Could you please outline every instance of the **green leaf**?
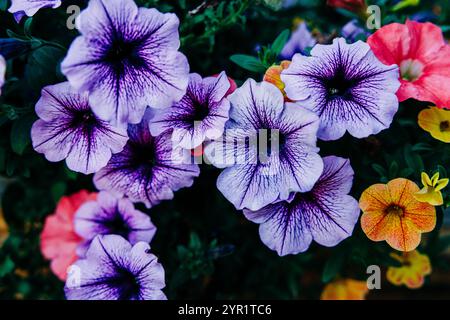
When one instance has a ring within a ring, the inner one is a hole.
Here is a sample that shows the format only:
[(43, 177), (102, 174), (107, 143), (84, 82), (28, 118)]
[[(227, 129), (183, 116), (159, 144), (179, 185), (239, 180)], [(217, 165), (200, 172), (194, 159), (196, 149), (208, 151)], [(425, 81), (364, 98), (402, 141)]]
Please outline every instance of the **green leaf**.
[(289, 39), (290, 31), (288, 28), (280, 33), (274, 41), (271, 46), (271, 50), (274, 56), (278, 56), (282, 50), (284, 46), (288, 40)]
[(202, 247), (202, 244), (200, 239), (196, 233), (194, 232), (193, 231), (190, 235), (189, 249), (190, 248), (194, 250), (199, 249), (203, 248)]
[(381, 165), (377, 164), (372, 164), (372, 166), (373, 170), (379, 174), (381, 178), (382, 177), (386, 177), (387, 176), (387, 172), (386, 171)]
[(393, 179), (394, 178), (397, 176), (399, 168), (398, 164), (396, 161), (392, 161), (389, 168), (389, 178)]
[(230, 57), (230, 60), (242, 68), (252, 72), (263, 74), (266, 70), (267, 69), (265, 65), (258, 59), (255, 57), (247, 55), (239, 54), (237, 54)]
[(1, 278), (10, 273), (14, 270), (15, 265), (13, 261), (9, 258), (11, 257), (6, 257), (4, 261), (0, 264), (0, 278)]
[(29, 41), (30, 39), (27, 37), (23, 35), (21, 35), (9, 29), (5, 31), (6, 32), (9, 38), (25, 41)]
[(67, 189), (67, 187), (66, 183), (62, 182), (57, 182), (52, 185), (51, 190), (52, 197), (55, 202), (58, 202), (60, 199), (65, 193)]
[(414, 6), (418, 6), (420, 4), (420, 0), (402, 0), (393, 7), (392, 10), (394, 12), (404, 9), (408, 7)]
[(413, 152), (411, 144), (407, 144), (404, 149), (404, 156), (407, 166), (410, 168), (418, 175), (424, 170), (424, 164), (422, 158), (417, 154)]
[(449, 177), (448, 176), (447, 171), (442, 165), (438, 165), (437, 168), (440, 175), (440, 179), (445, 178)]
[(0, 0), (0, 10), (2, 11), (6, 11), (8, 3), (8, 0)]
[(413, 174), (415, 172), (410, 168), (405, 168), (401, 170), (399, 174), (399, 177), (407, 178)]
[(10, 141), (12, 149), (16, 154), (22, 155), (25, 150), (30, 143), (31, 139), (30, 140), (30, 135), (31, 127), (35, 119), (34, 115), (28, 114), (17, 120), (13, 122), (12, 128), (11, 130)]
[(333, 280), (339, 273), (342, 268), (344, 260), (344, 255), (338, 250), (328, 259), (324, 267), (324, 269), (322, 275), (322, 281), (323, 283), (327, 283)]
[(31, 38), (31, 29), (33, 21), (33, 19), (34, 18), (31, 17), (27, 18), (27, 19), (24, 24), (24, 33), (27, 37)]
[(430, 145), (426, 143), (417, 143), (412, 147), (412, 151), (417, 152), (425, 151), (429, 151), (433, 150), (433, 147)]
[(64, 168), (66, 175), (67, 176), (69, 180), (76, 180), (78, 175), (77, 172), (75, 172), (71, 170), (66, 166)]
[(48, 46), (44, 46), (35, 50), (30, 56), (27, 64), (25, 70), (25, 78), (27, 79), (29, 87), (33, 89), (37, 92), (40, 92), (41, 88), (50, 83), (55, 82), (58, 80), (56, 76), (58, 73), (59, 68), (58, 67), (59, 63), (63, 57), (64, 52), (58, 48)]

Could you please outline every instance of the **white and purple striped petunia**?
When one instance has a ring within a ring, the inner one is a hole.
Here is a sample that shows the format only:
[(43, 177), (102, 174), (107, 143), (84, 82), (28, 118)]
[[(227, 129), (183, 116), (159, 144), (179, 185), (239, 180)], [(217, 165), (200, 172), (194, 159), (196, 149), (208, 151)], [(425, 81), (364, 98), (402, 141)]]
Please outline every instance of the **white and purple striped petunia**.
[(281, 51), (280, 56), (282, 59), (291, 60), (293, 56), (297, 53), (306, 54), (307, 49), (313, 47), (317, 42), (316, 40), (308, 29), (306, 22), (301, 22), (293, 32)]
[(90, 94), (89, 99), (94, 111), (101, 119), (116, 123), (140, 123), (147, 106), (158, 108), (170, 107), (173, 103), (180, 100), (186, 92), (188, 81), (189, 67), (186, 57), (178, 51), (180, 44), (178, 29), (179, 21), (176, 15), (171, 13), (162, 13), (154, 9), (138, 8), (133, 0), (90, 0), (88, 7), (77, 17), (77, 26), (81, 34), (72, 44), (66, 57), (62, 63), (61, 67), (72, 86), (80, 90), (87, 90)]
[(199, 146), (207, 139), (212, 140), (220, 137), (223, 133), (225, 124), (229, 117), (230, 102), (225, 97), (230, 87), (230, 83), (225, 73), (224, 71), (217, 77), (209, 77), (202, 79), (200, 75), (194, 73), (190, 75), (188, 88), (184, 97), (170, 108), (157, 110), (150, 124), (150, 132), (155, 136), (162, 134), (166, 130), (173, 129), (172, 140), (174, 144), (186, 149), (193, 149)]
[(153, 115), (149, 108), (140, 124), (132, 125), (128, 127), (129, 140), (123, 151), (113, 156), (107, 165), (94, 175), (94, 183), (99, 190), (107, 190), (120, 196), (124, 195), (134, 202), (143, 202), (148, 208), (164, 200), (169, 200), (173, 198), (173, 192), (185, 187), (190, 187), (193, 183), (193, 179), (199, 175), (200, 171), (197, 164), (192, 163), (190, 151), (174, 146), (171, 141), (172, 131), (167, 131), (160, 135), (155, 137), (150, 134), (148, 123)]
[(323, 163), (316, 146), (316, 135), (319, 124), (318, 117), (313, 113), (295, 104), (290, 103), (284, 104), (284, 99), (280, 90), (272, 84), (267, 82), (256, 83), (253, 79), (249, 79), (238, 89), (228, 97), (231, 103), (230, 119), (227, 123), (223, 139), (210, 142), (205, 149), (206, 159), (216, 166), (222, 168), (226, 168), (220, 175), (217, 182), (217, 186), (224, 196), (239, 209), (247, 208), (253, 210), (257, 210), (275, 201), (288, 199), (291, 192), (308, 191), (313, 187), (323, 170)]
[(289, 99), (301, 102), (302, 106), (316, 113), (320, 119), (320, 127), (318, 133), (318, 137), (323, 140), (336, 140), (342, 137), (347, 130), (355, 138), (363, 138), (381, 131), (389, 127), (398, 108), (399, 103), (395, 93), (400, 86), (398, 69), (396, 65), (386, 66), (379, 61), (366, 43), (359, 41), (352, 44), (347, 44), (344, 38), (338, 38), (330, 45), (316, 45), (308, 57), (296, 54), (288, 68), (282, 72), (281, 78), (286, 86), (285, 91)]
[(31, 17), (35, 14), (41, 9), (46, 8), (51, 8), (55, 9), (61, 6), (61, 0), (11, 0), (11, 7), (7, 10), (12, 13), (13, 13), (14, 17), (17, 22), (20, 22), (23, 17), (26, 16)]
[(6, 66), (6, 62), (2, 55), (0, 55), (0, 96), (1, 94), (1, 90), (4, 84), (5, 80)]
[(128, 140), (126, 128), (116, 127), (100, 119), (93, 113), (89, 104), (87, 93), (80, 93), (71, 87), (68, 82), (58, 84), (45, 87), (42, 91), (40, 100), (36, 104), (35, 110), (40, 119), (33, 124), (31, 135), (33, 147), (37, 152), (45, 154), (46, 159), (52, 162), (56, 162), (66, 159), (67, 165), (71, 170), (87, 174), (96, 172), (106, 165), (113, 154), (121, 151)]
[[(98, 194), (96, 201), (89, 201), (83, 204), (77, 211), (75, 216), (74, 225), (76, 233), (89, 243), (98, 235), (116, 234), (125, 238), (133, 245), (141, 241), (150, 243), (156, 233), (156, 229), (148, 215), (136, 209), (131, 201), (126, 198), (119, 198), (107, 192), (103, 191)], [(85, 243), (82, 247), (86, 247)]]
[(334, 156), (324, 157), (324, 171), (319, 180), (310, 192), (293, 194), (290, 200), (271, 204), (257, 211), (244, 210), (245, 216), (253, 222), (260, 224), (259, 232), (262, 242), (271, 249), (276, 251), (281, 256), (303, 252), (307, 250), (313, 240), (322, 245), (329, 247), (334, 246), (351, 235), (360, 213), (358, 202), (348, 194), (352, 187), (354, 173), (348, 160)]
[(150, 246), (144, 242), (139, 242), (133, 246), (121, 236), (115, 235), (96, 236), (91, 244), (84, 259), (79, 260), (69, 268), (68, 276), (64, 290), (67, 300), (167, 300), (162, 290), (165, 286), (165, 272), (157, 257), (150, 252)]

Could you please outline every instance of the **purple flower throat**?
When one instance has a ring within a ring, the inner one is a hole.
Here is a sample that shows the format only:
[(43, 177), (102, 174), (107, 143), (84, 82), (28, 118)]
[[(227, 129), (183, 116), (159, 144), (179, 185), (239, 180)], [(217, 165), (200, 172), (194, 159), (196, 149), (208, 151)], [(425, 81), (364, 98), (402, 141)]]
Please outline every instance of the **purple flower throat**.
[(121, 37), (117, 35), (116, 38), (112, 42), (110, 48), (106, 50), (105, 55), (103, 59), (115, 72), (118, 77), (126, 73), (128, 67), (129, 68), (139, 69), (146, 66), (146, 62), (140, 55), (139, 49), (142, 42), (141, 40), (127, 41)]

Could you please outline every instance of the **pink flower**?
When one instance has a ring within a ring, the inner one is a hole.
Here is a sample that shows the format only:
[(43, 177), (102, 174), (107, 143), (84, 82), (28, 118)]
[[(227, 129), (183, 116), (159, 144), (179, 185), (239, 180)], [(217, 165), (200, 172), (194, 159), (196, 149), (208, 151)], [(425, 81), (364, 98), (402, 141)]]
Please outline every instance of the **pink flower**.
[(367, 6), (365, 0), (327, 0), (327, 5), (332, 7), (339, 8), (354, 12), (359, 14), (363, 14), (366, 10)]
[(54, 214), (47, 217), (41, 235), (40, 248), (43, 255), (46, 259), (51, 260), (50, 268), (58, 278), (64, 281), (67, 276), (67, 268), (75, 262), (78, 258), (76, 252), (77, 248), (84, 240), (74, 232), (74, 220), (75, 214), (79, 207), (86, 202), (96, 199), (97, 193), (89, 193), (85, 189), (74, 194), (62, 197), (58, 203)]
[(431, 102), (440, 108), (450, 108), (450, 58), (450, 46), (445, 43), (441, 29), (437, 26), (431, 23), (420, 23), (412, 21), (407, 21), (406, 24), (393, 23), (383, 27), (369, 37), (368, 42), (378, 59), (387, 65), (396, 64), (400, 67), (401, 77), (401, 86), (397, 93), (399, 100), (402, 101), (412, 98), (421, 101)]

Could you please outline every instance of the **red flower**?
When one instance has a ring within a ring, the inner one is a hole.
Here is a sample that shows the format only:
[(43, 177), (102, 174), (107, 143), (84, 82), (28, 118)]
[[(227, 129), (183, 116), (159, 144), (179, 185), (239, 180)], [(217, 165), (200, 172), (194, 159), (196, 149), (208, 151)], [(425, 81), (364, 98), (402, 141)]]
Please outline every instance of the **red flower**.
[(365, 13), (367, 6), (365, 0), (328, 0), (326, 5), (333, 7), (340, 8), (360, 14), (361, 14)]
[(51, 269), (58, 278), (65, 280), (67, 276), (67, 268), (77, 260), (76, 248), (84, 240), (75, 233), (73, 223), (75, 214), (79, 207), (84, 203), (96, 199), (97, 193), (89, 193), (85, 190), (83, 190), (69, 196), (62, 197), (58, 203), (54, 214), (47, 217), (41, 235), (40, 248), (44, 257), (51, 261)]
[(422, 101), (431, 102), (440, 108), (450, 108), (450, 46), (445, 43), (441, 29), (437, 26), (431, 23), (420, 23), (412, 21), (407, 21), (406, 24), (393, 23), (383, 27), (370, 36), (367, 42), (371, 47), (375, 54), (386, 65), (396, 64), (400, 67), (401, 77), (401, 86), (397, 93), (399, 100), (402, 101), (412, 98)]

